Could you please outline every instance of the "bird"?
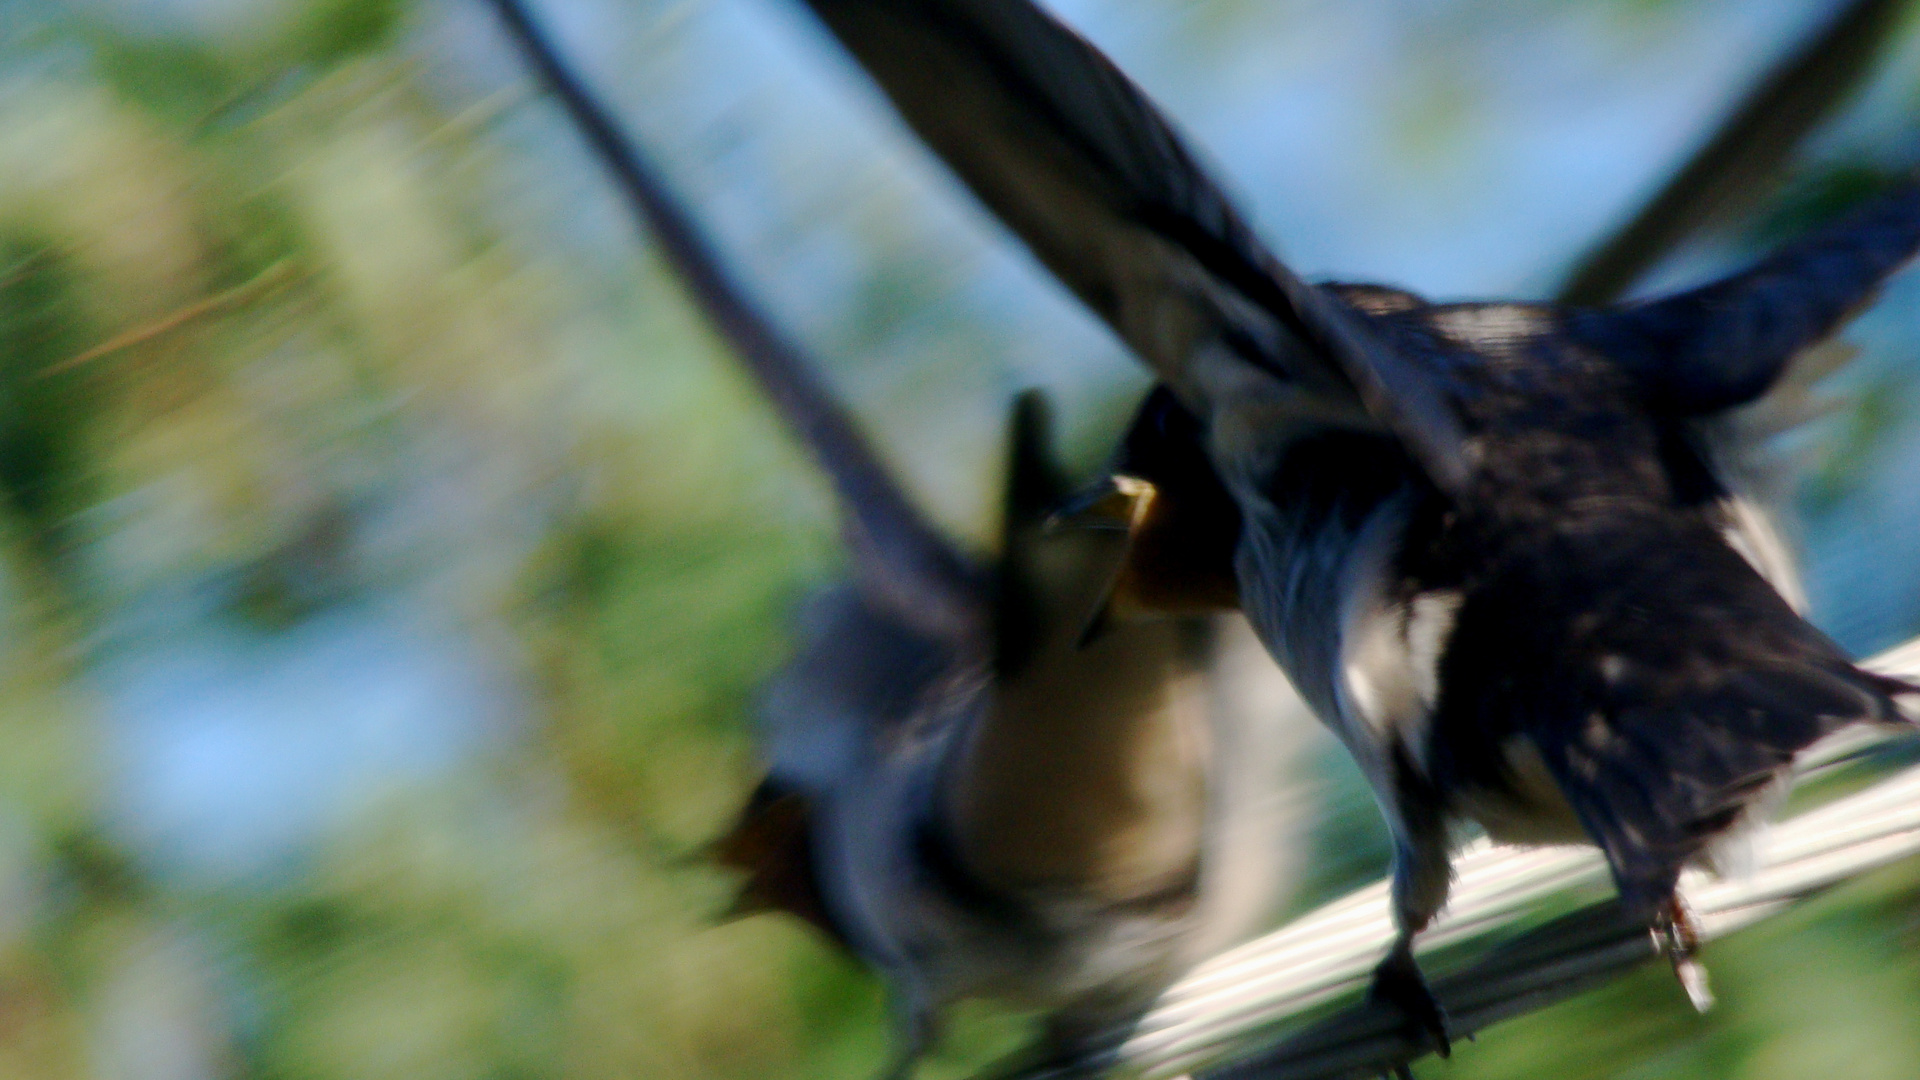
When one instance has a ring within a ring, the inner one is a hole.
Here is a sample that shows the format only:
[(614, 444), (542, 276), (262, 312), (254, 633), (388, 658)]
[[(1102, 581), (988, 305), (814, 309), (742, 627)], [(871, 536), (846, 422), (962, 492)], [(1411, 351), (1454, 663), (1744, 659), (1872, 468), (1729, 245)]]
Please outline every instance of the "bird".
[(1200, 684), (1206, 629), (1182, 620), (1128, 620), (1090, 645), (1081, 643), (1088, 616), (1111, 588), (1129, 533), (1098, 507), (1062, 522), (1058, 505), (1066, 493), (1042, 455), (1036, 398), (1015, 405), (1003, 552), (993, 568), (992, 638), (960, 646), (926, 637), (855, 590), (834, 590), (813, 602), (801, 625), (799, 654), (768, 684), (760, 713), (769, 774), (732, 837), (771, 821), (792, 845), (776, 857), (745, 860), (755, 885), (794, 879), (787, 866), (807, 868), (798, 905), (775, 904), (812, 919), (884, 974), (895, 993), (902, 1069), (935, 1038), (934, 1018), (949, 1002), (986, 995), (1044, 1011), (1048, 1030), (1032, 1069), (1092, 1070), (1122, 1031), (1187, 968), (1253, 927), (1222, 913), (1247, 910), (1244, 892), (1272, 887), (1258, 862), (1218, 857), (1218, 818), (1248, 815), (1219, 797), (1231, 782), (1220, 773), (1259, 767), (1218, 753), (1233, 737), (1218, 730)]
[(766, 774), (712, 854), (746, 876), (734, 911), (780, 910), (804, 920), (879, 972), (888, 988), (898, 1035), (888, 1075), (905, 1076), (936, 1037), (940, 1014), (958, 999), (989, 995), (1043, 1012), (1045, 1036), (1027, 1064), (1031, 1074), (1078, 1075), (1095, 1070), (1130, 1024), (1188, 966), (1254, 928), (1280, 884), (1267, 860), (1228, 857), (1236, 850), (1276, 844), (1281, 820), (1267, 813), (1271, 756), (1243, 752), (1226, 714), (1210, 708), (1201, 676), (1211, 629), (1193, 618), (1130, 618), (1089, 642), (1086, 626), (1114, 589), (1134, 536), (1123, 504), (1076, 500), (1051, 451), (1047, 404), (1034, 391), (1017, 396), (1011, 410), (999, 551), (985, 557), (959, 548), (922, 515), (818, 375), (820, 366), (755, 307), (641, 152), (557, 54), (519, 0), (494, 0), (504, 25), (606, 167), (670, 264), (835, 490), (851, 574), (804, 605), (794, 655), (764, 686), (757, 715)]
[[(1368, 778), (1393, 838), (1391, 903), (1399, 933), (1370, 986), (1441, 1054), (1450, 1046), (1446, 1022), (1411, 951), (1414, 938), (1446, 904), (1453, 841), (1471, 827), (1514, 843), (1590, 843), (1604, 854), (1624, 908), (1658, 935), (1697, 1004), (1705, 993), (1689, 921), (1674, 892), (1682, 868), (1708, 862), (1769, 804), (1796, 752), (1847, 723), (1905, 723), (1899, 705), (1916, 687), (1862, 670), (1794, 609), (1784, 544), (1745, 488), (1741, 447), (1726, 430), (1920, 249), (1920, 189), (1909, 183), (1783, 247), (1740, 274), (1672, 295), (1608, 306), (1512, 301), (1436, 303), (1389, 285), (1304, 282), (1266, 248), (1170, 121), (1107, 56), (1028, 0), (804, 0), (919, 136), (1040, 261), (1152, 369), (1164, 392), (1129, 432), (1173, 460), (1195, 443), (1238, 514), (1185, 551), (1213, 563), (1158, 570), (1161, 578), (1218, 579), (1225, 527), (1239, 602), (1271, 654)], [(1116, 468), (1157, 455), (1129, 445)]]

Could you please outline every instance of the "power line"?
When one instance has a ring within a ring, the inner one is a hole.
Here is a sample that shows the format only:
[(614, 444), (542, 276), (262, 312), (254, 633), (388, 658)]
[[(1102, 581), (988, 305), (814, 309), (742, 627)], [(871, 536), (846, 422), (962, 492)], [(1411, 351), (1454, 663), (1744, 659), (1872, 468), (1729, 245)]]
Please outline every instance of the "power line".
[[(1213, 1079), (1332, 1080), (1388, 1070), (1424, 1054), (1392, 1008), (1363, 1003), (1304, 1028), (1288, 1031), (1286, 1023), (1361, 988), (1394, 935), (1385, 880), (1301, 916), (1284, 927), (1205, 962), (1167, 992), (1120, 1046), (1119, 1065), (1146, 1078), (1174, 1076), (1243, 1054), (1248, 1044), (1284, 1033), (1282, 1042), (1209, 1072)], [(1852, 794), (1763, 828), (1754, 835), (1751, 871), (1722, 880), (1694, 870), (1682, 878), (1680, 890), (1706, 940), (1716, 939), (1786, 909), (1822, 890), (1920, 851), (1920, 766), (1912, 766)], [(1660, 954), (1644, 923), (1628, 919), (1607, 899), (1500, 944), (1466, 968), (1435, 981), (1457, 1036), (1558, 1002), (1617, 976)], [(1420, 941), (1421, 950), (1491, 941), (1555, 899), (1606, 888), (1605, 860), (1593, 848), (1516, 848), (1480, 841), (1458, 856), (1451, 905)], [(1807, 750), (1796, 763), (1797, 780), (1841, 767), (1904, 733), (1865, 726), (1845, 729)], [(1874, 658), (1864, 666), (1883, 673), (1920, 678), (1920, 637)]]

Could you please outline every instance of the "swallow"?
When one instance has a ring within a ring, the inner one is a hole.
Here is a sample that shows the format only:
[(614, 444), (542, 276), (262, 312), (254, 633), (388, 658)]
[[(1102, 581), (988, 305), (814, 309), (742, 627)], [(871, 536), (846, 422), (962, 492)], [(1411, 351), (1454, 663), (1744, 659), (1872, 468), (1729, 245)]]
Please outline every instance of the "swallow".
[(1094, 311), (1164, 384), (1239, 514), (1231, 566), (1241, 605), (1274, 658), (1368, 777), (1393, 836), (1392, 902), (1400, 937), (1376, 971), (1371, 993), (1392, 1003), (1444, 1054), (1447, 1027), (1412, 954), (1412, 940), (1446, 903), (1451, 840), (1467, 825), (1514, 843), (1592, 843), (1604, 853), (1626, 910), (1662, 937), (1689, 992), (1705, 993), (1674, 883), (1764, 808), (1798, 750), (1847, 723), (1903, 723), (1896, 701), (1915, 687), (1859, 669), (1781, 596), (1792, 587), (1784, 544), (1742, 489), (1743, 461), (1723, 430), (1866, 302), (1920, 247), (1920, 190), (1908, 185), (1724, 280), (1661, 298), (1611, 306), (1514, 302), (1438, 303), (1380, 284), (1307, 284), (1265, 248), (1169, 121), (1107, 57), (1027, 0), (806, 0), (917, 133), (1054, 275)]
[(1261, 833), (1252, 805), (1265, 809), (1262, 757), (1224, 753), (1234, 738), (1207, 703), (1200, 677), (1207, 628), (1189, 619), (1131, 619), (1084, 643), (1090, 617), (1111, 596), (1134, 535), (1117, 507), (1067, 506), (1072, 489), (1052, 459), (1045, 406), (1037, 394), (1021, 395), (1012, 412), (1000, 551), (986, 559), (956, 547), (922, 516), (815, 372), (819, 367), (756, 309), (641, 154), (549, 46), (517, 0), (495, 0), (507, 28), (593, 148), (668, 260), (835, 490), (852, 574), (805, 607), (796, 654), (764, 688), (758, 718), (767, 774), (714, 855), (746, 873), (737, 911), (782, 910), (808, 922), (879, 972), (889, 989), (900, 1033), (891, 1075), (905, 1076), (934, 1037), (940, 1012), (959, 998), (990, 995), (1045, 1012), (1047, 1033), (1031, 1069), (1063, 1074), (1096, 1068), (1112, 1043), (1187, 966), (1241, 936), (1266, 909), (1258, 897), (1275, 884), (1258, 861), (1224, 857)]

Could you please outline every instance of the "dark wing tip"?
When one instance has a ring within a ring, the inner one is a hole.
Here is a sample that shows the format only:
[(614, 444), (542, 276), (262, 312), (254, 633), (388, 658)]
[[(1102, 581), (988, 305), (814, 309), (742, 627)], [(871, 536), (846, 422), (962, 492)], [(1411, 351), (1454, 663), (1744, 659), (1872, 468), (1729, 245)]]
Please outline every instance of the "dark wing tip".
[(493, 6), (525, 56), (566, 110), (634, 213), (655, 235), (666, 258), (710, 321), (749, 371), (775, 409), (833, 483), (841, 504), (843, 531), (852, 552), (856, 577), (869, 596), (911, 623), (957, 638), (978, 637), (987, 624), (981, 574), (917, 509), (820, 378), (817, 365), (749, 300), (679, 201), (674, 198), (643, 153), (544, 36), (520, 0), (493, 0)]
[[(1885, 697), (1891, 703), (1898, 703), (1901, 699), (1920, 697), (1920, 684), (1906, 678), (1861, 670), (1857, 671), (1858, 676), (1876, 693)], [(1889, 721), (1903, 720), (1904, 715), (1896, 711), (1882, 719)]]
[(1032, 546), (1044, 542), (1048, 527), (1065, 497), (1065, 487), (1051, 454), (1051, 413), (1043, 394), (1030, 388), (1017, 396), (1010, 411), (1007, 462), (1003, 494), (1001, 551), (994, 581), (994, 668), (1003, 676), (1022, 671), (1043, 639), (1041, 603), (1028, 561)]
[(1633, 374), (1657, 408), (1684, 415), (1703, 415), (1750, 403), (1776, 384), (1795, 356), (1832, 335), (1845, 320), (1869, 302), (1883, 281), (1920, 251), (1920, 185), (1909, 183), (1783, 248), (1744, 273), (1666, 298), (1615, 308), (1573, 310), (1566, 314), (1565, 330), (1573, 340), (1601, 352)]
[(808, 0), (809, 5), (884, 90), (913, 129), (1062, 282), (1100, 315), (1163, 379), (1188, 386), (1201, 337), (1223, 340), (1244, 360), (1350, 407), (1355, 399), (1410, 446), (1412, 455), (1442, 487), (1457, 490), (1466, 475), (1466, 444), (1443, 381), (1384, 346), (1357, 311), (1295, 275), (1267, 250), (1173, 125), (1141, 89), (1093, 45), (1029, 0)]
[(1068, 497), (1068, 487), (1052, 454), (1052, 411), (1043, 393), (1037, 389), (1027, 389), (1016, 396), (1010, 414), (1008, 440), (1008, 469), (1004, 503), (1004, 529), (1010, 530), (1045, 521)]

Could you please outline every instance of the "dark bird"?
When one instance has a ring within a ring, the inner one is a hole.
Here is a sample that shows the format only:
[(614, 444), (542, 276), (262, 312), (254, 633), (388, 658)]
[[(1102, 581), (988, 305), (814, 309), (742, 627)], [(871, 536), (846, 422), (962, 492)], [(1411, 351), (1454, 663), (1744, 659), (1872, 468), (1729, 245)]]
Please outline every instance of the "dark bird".
[(1134, 536), (1120, 506), (1089, 505), (1060, 513), (1070, 490), (1051, 461), (1040, 398), (1026, 394), (1014, 407), (1001, 551), (981, 560), (953, 546), (922, 517), (815, 374), (817, 367), (750, 303), (640, 154), (543, 39), (517, 0), (495, 0), (506, 24), (658, 241), (662, 252), (837, 492), (853, 580), (816, 598), (804, 612), (797, 655), (767, 686), (759, 715), (768, 774), (716, 855), (748, 872), (741, 907), (782, 909), (809, 921), (878, 970), (889, 985), (902, 1033), (895, 1073), (905, 1073), (929, 1041), (940, 1009), (959, 998), (987, 994), (1046, 1011), (1048, 1031), (1039, 1066), (1086, 1066), (1186, 968), (1253, 927), (1274, 884), (1270, 860), (1224, 854), (1279, 842), (1266, 817), (1269, 759), (1243, 750), (1222, 713), (1209, 709), (1198, 675), (1204, 627), (1187, 620), (1128, 620), (1083, 648), (1084, 629), (1113, 589)]
[(1742, 493), (1738, 444), (1722, 436), (1733, 414), (1766, 394), (1796, 357), (1827, 337), (1920, 247), (1920, 191), (1909, 186), (1784, 248), (1742, 275), (1657, 300), (1602, 308), (1509, 302), (1434, 304), (1396, 288), (1302, 282), (1261, 244), (1167, 120), (1105, 56), (1026, 0), (807, 0), (921, 136), (1052, 272), (1110, 325), (1167, 386), (1155, 410), (1181, 409), (1239, 515), (1233, 562), (1241, 603), (1269, 650), (1369, 777), (1394, 837), (1393, 904), (1401, 934), (1373, 983), (1445, 1052), (1446, 1025), (1414, 962), (1410, 941), (1446, 903), (1450, 839), (1465, 821), (1504, 841), (1595, 844), (1604, 852), (1626, 908), (1666, 937), (1682, 979), (1695, 980), (1689, 930), (1673, 894), (1681, 868), (1704, 861), (1766, 800), (1798, 750), (1847, 723), (1898, 721), (1895, 699), (1913, 687), (1860, 670), (1780, 596), (1785, 549)]

